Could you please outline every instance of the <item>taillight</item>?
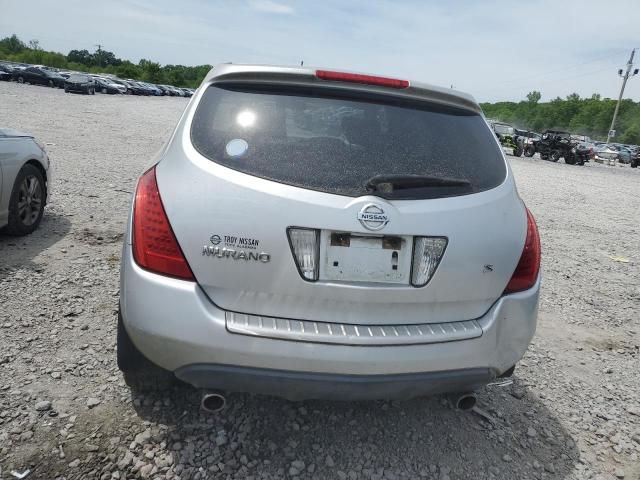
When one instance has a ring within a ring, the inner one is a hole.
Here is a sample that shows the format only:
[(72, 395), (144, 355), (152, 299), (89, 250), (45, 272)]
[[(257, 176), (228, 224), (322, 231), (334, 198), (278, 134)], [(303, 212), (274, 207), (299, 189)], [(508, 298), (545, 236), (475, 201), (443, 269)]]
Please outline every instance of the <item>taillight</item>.
[(142, 175), (138, 183), (135, 196), (133, 216), (133, 252), (135, 261), (142, 267), (152, 272), (187, 280), (195, 280), (190, 268), (183, 254), (172, 230), (164, 209), (157, 185), (155, 166)]
[(411, 284), (416, 287), (421, 287), (427, 284), (433, 275), (440, 262), (447, 244), (447, 239), (443, 237), (422, 237), (416, 236), (414, 241), (411, 280)]
[(529, 289), (535, 285), (539, 273), (541, 256), (541, 244), (538, 229), (534, 218), (530, 211), (526, 208), (527, 220), (527, 233), (524, 247), (520, 259), (512, 276), (503, 293), (512, 293)]
[(323, 70), (316, 70), (316, 77), (325, 80), (329, 80), (347, 82), (387, 87), (399, 89), (409, 88), (409, 81), (405, 80), (384, 77), (351, 73)]
[(287, 231), (291, 248), (299, 273), (305, 280), (314, 281), (318, 280), (319, 272), (319, 240), (320, 236), (318, 230), (306, 228), (290, 227)]

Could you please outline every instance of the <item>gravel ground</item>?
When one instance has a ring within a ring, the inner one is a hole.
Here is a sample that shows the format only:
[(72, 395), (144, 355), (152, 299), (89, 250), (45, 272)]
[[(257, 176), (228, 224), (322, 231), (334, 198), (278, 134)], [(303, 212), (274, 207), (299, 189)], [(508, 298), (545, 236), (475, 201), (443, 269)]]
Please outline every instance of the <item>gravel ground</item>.
[(557, 478), (640, 479), (640, 338), (640, 170), (591, 164), (581, 167), (524, 158), (509, 158), (522, 196), (538, 220), (542, 236), (544, 279), (538, 332), (509, 387), (488, 387), (479, 393), (479, 411), (457, 413), (441, 398), (415, 399), (407, 402), (301, 403), (235, 394), (223, 414), (205, 415), (198, 412), (198, 393), (184, 386), (153, 396), (135, 396), (125, 385), (114, 361), (119, 258), (127, 211), (135, 179), (167, 137), (186, 104), (187, 99), (66, 95), (60, 90), (4, 83), (0, 85), (0, 125), (32, 132), (45, 144), (56, 167), (55, 192), (39, 231), (25, 238), (0, 237), (0, 479), (13, 478), (9, 472), (30, 470), (29, 479), (154, 479), (257, 478), (373, 479)]

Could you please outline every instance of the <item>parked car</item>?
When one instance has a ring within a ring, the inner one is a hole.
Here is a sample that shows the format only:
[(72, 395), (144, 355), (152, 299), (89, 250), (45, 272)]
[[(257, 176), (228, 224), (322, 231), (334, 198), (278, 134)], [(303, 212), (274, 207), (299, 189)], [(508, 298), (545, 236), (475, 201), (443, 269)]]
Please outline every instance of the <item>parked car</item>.
[(618, 150), (611, 145), (605, 144), (601, 144), (596, 147), (594, 159), (599, 160), (609, 161), (613, 161), (617, 160), (618, 156)]
[(12, 79), (12, 75), (13, 69), (10, 68), (2, 64), (0, 64), (0, 80), (3, 81), (11, 81)]
[(24, 235), (33, 232), (40, 224), (51, 189), (52, 167), (44, 147), (37, 142), (32, 135), (5, 128), (0, 128), (0, 233), (12, 235)]
[(633, 157), (632, 151), (625, 145), (619, 145), (617, 144), (612, 146), (618, 151), (617, 161), (621, 163), (626, 164), (630, 164)]
[(512, 155), (519, 157), (524, 153), (524, 142), (522, 138), (518, 137), (513, 126), (499, 122), (489, 122), (495, 134), (503, 148), (510, 150)]
[(175, 92), (167, 85), (159, 84), (157, 86), (163, 93), (163, 95), (168, 96), (175, 96)]
[(179, 89), (183, 92), (185, 97), (191, 97), (193, 95), (193, 91), (191, 89), (185, 88), (183, 88)]
[(22, 70), (15, 70), (12, 74), (14, 80), (20, 83), (27, 83), (40, 85), (44, 85), (52, 87), (64, 88), (65, 84), (65, 78), (54, 72), (38, 67), (29, 67)]
[(224, 406), (224, 390), (276, 395), (292, 399), (319, 398), (403, 398), (443, 392), (461, 392), (454, 404), (469, 409), (475, 401), (471, 392), (499, 377), (510, 376), (534, 335), (539, 292), (540, 241), (534, 218), (522, 203), (505, 157), (472, 96), (406, 80), (296, 67), (292, 68), (223, 64), (212, 69), (203, 82), (198, 100), (189, 104), (161, 156), (138, 180), (122, 256), (117, 356), (126, 380), (134, 389), (151, 388), (176, 377), (199, 388), (215, 390), (202, 396), (202, 408), (212, 411)]
[(95, 94), (96, 84), (94, 78), (89, 75), (85, 74), (71, 74), (65, 81), (64, 89), (66, 93), (72, 92), (81, 93), (91, 94), (91, 95)]
[(124, 80), (118, 78), (110, 77), (109, 76), (109, 80), (115, 84), (121, 85), (124, 89), (124, 94), (133, 94), (133, 89), (130, 83)]
[(127, 92), (127, 88), (123, 85), (115, 82), (108, 78), (99, 77), (95, 77), (96, 91), (100, 92), (104, 94), (123, 94)]
[(145, 87), (149, 91), (150, 95), (159, 96), (165, 95), (164, 94), (164, 93), (160, 88), (153, 84), (145, 82), (137, 82), (140, 84)]
[(635, 145), (630, 147), (630, 149), (632, 157), (630, 163), (631, 168), (637, 168), (639, 163), (640, 163), (640, 147)]
[(152, 94), (151, 89), (150, 89), (140, 82), (133, 81), (131, 80), (126, 80), (129, 85), (131, 92), (135, 95), (137, 95), (148, 96)]

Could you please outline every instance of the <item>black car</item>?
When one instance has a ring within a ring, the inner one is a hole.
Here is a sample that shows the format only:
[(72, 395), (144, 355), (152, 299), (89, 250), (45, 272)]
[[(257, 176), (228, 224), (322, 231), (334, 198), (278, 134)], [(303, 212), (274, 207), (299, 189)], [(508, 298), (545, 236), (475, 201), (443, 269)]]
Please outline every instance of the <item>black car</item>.
[(630, 163), (631, 168), (637, 168), (640, 164), (640, 148), (634, 148), (636, 149), (632, 149), (632, 152), (633, 156)]
[(94, 79), (90, 76), (85, 74), (72, 74), (65, 82), (64, 88), (66, 93), (72, 92), (76, 92), (90, 94), (95, 94), (95, 90), (96, 86)]
[(127, 80), (127, 85), (129, 89), (130, 89), (132, 94), (137, 95), (141, 95), (146, 96), (151, 95), (151, 90), (148, 88), (132, 80)]
[(13, 69), (3, 64), (0, 64), (0, 80), (5, 81), (9, 81), (12, 79), (12, 75)]
[(112, 81), (99, 77), (95, 77), (96, 90), (102, 93), (107, 94), (117, 94), (124, 93), (124, 91), (118, 88), (119, 84), (117, 84)]
[(129, 82), (126, 81), (118, 78), (113, 77), (109, 79), (113, 82), (113, 83), (121, 85), (125, 87), (125, 91), (121, 93), (128, 94), (133, 94), (132, 87)]
[(156, 86), (162, 91), (165, 96), (175, 96), (178, 94), (167, 85), (157, 84)]
[(21, 70), (17, 70), (12, 73), (13, 79), (20, 83), (26, 83), (42, 85), (53, 87), (64, 88), (65, 84), (65, 78), (52, 71), (39, 67), (29, 67)]

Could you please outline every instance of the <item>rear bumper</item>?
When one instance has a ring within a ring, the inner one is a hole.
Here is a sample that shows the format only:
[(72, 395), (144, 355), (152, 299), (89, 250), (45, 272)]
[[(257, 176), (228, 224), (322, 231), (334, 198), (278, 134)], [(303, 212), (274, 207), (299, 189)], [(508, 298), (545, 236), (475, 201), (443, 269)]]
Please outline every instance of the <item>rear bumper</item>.
[(535, 332), (540, 280), (533, 289), (501, 297), (484, 316), (476, 320), (483, 330), (479, 338), (421, 345), (375, 346), (334, 345), (267, 338), (230, 333), (226, 328), (225, 311), (215, 306), (195, 283), (160, 276), (141, 269), (132, 258), (131, 245), (125, 244), (122, 260), (121, 279), (121, 309), (124, 326), (135, 345), (150, 360), (197, 387), (223, 389), (272, 394), (289, 398), (372, 398), (406, 396), (475, 389), (501, 374), (520, 360)]
[(385, 375), (348, 375), (286, 371), (222, 365), (198, 364), (180, 368), (174, 373), (178, 378), (198, 388), (231, 391), (240, 391), (278, 396), (293, 400), (316, 399), (340, 400), (399, 399), (450, 392), (466, 392), (475, 390), (483, 386), (493, 378), (492, 372), (486, 368), (479, 368), (449, 371)]
[(86, 87), (75, 85), (73, 85), (67, 84), (63, 86), (70, 92), (83, 92), (83, 93), (88, 91), (92, 88), (90, 87)]

